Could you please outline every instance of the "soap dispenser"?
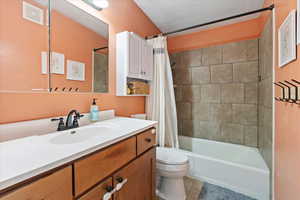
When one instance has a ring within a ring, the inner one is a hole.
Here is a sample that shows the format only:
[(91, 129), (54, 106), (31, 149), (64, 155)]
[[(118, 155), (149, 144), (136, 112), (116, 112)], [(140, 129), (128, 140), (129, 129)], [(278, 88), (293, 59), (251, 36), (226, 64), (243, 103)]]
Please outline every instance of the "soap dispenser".
[(99, 110), (97, 105), (96, 102), (97, 99), (95, 98), (93, 98), (93, 100), (92, 104), (90, 108), (90, 120), (93, 122), (95, 122), (99, 120)]

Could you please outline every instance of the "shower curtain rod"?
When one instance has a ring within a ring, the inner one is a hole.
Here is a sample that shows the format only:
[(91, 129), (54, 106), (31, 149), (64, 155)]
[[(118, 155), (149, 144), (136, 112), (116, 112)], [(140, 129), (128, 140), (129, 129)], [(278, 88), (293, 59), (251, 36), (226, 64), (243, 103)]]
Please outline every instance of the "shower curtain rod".
[(107, 49), (109, 47), (102, 47), (100, 48), (94, 48), (93, 51), (95, 52), (99, 50)]
[(233, 19), (258, 13), (266, 11), (272, 11), (274, 8), (275, 7), (274, 4), (273, 4), (268, 7), (267, 7), (260, 9), (244, 13), (228, 17), (217, 20), (216, 20), (209, 22), (192, 26), (169, 32), (163, 33), (157, 35), (147, 36), (146, 39), (156, 38), (157, 37), (163, 35), (161, 36), (165, 36), (180, 32), (186, 31), (192, 29), (217, 23)]

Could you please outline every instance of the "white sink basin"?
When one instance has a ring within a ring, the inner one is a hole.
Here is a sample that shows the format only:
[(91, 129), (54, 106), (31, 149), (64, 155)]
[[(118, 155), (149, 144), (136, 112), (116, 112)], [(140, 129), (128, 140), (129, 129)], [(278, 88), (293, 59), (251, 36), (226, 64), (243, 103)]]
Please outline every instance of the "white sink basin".
[(96, 126), (78, 128), (76, 129), (72, 129), (65, 131), (62, 132), (58, 135), (50, 139), (50, 143), (57, 144), (69, 144), (85, 142), (86, 141), (92, 139), (97, 136), (106, 137), (109, 135), (111, 135), (115, 134), (118, 130), (117, 128), (110, 125), (94, 125)]

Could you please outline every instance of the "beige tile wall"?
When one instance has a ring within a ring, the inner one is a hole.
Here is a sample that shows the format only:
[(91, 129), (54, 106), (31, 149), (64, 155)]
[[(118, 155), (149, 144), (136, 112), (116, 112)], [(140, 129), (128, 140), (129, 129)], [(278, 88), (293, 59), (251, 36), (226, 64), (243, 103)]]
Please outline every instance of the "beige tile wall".
[(273, 72), (273, 46), (272, 19), (271, 16), (266, 25), (259, 42), (259, 58), (260, 60), (259, 73), (261, 77), (261, 81), (259, 82), (258, 113), (258, 127), (259, 145), (259, 149), (262, 155), (270, 169), (272, 169), (272, 146), (273, 140), (272, 131), (272, 103), (273, 99), (272, 90), (273, 80), (272, 82)]
[(171, 63), (176, 63), (173, 68), (174, 81), (178, 115), (179, 134), (187, 136), (240, 144), (257, 147), (258, 145), (258, 110), (257, 106), (258, 92), (258, 80), (259, 62), (258, 39), (255, 39), (195, 50), (182, 52), (171, 55)]

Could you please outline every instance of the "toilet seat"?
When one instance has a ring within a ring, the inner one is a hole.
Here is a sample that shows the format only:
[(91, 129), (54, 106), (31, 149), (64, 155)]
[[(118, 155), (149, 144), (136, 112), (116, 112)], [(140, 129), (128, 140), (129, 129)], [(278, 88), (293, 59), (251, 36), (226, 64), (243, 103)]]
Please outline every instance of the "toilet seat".
[(172, 172), (184, 172), (188, 170), (188, 166), (187, 162), (186, 164), (179, 164), (181, 165), (175, 164), (168, 164), (157, 162), (156, 164), (156, 168), (159, 170), (167, 171), (171, 173)]
[(182, 153), (175, 149), (169, 148), (157, 147), (156, 152), (156, 158), (158, 163), (166, 165), (179, 165), (178, 167), (181, 165), (185, 166), (188, 162), (188, 157)]

